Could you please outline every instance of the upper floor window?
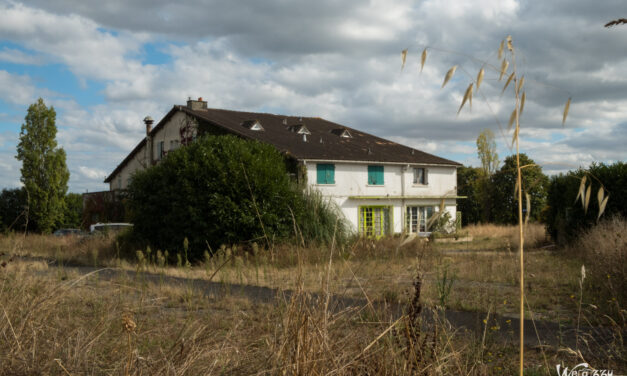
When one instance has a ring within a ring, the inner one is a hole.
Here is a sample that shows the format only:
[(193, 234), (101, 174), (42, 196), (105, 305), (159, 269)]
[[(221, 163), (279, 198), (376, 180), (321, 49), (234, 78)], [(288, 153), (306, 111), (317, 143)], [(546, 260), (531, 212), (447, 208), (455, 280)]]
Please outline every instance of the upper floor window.
[(160, 160), (162, 159), (165, 153), (164, 146), (164, 141), (161, 141), (157, 143), (157, 159)]
[(317, 184), (335, 184), (334, 177), (335, 168), (334, 164), (317, 164)]
[(420, 185), (427, 185), (428, 183), (428, 178), (427, 174), (428, 170), (424, 168), (414, 168), (414, 171), (413, 184)]
[(174, 150), (178, 148), (179, 144), (179, 141), (175, 139), (174, 140), (170, 140), (170, 150)]
[(368, 184), (371, 185), (383, 185), (384, 183), (384, 166), (378, 165), (372, 165), (368, 166)]

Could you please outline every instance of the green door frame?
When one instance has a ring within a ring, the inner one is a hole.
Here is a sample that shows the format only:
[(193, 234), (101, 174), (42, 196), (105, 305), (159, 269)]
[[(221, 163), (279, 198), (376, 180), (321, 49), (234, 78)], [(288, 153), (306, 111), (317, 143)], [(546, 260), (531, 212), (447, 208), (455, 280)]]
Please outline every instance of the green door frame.
[[(359, 206), (359, 231), (360, 235), (368, 237), (380, 238), (391, 233), (393, 229), (393, 206), (383, 205), (366, 205), (362, 206)], [(372, 209), (372, 217), (369, 226), (367, 220), (367, 209)], [(375, 217), (378, 211), (380, 218), (380, 222), (379, 231), (377, 231)], [(386, 214), (383, 209), (387, 210), (387, 217), (383, 214)]]

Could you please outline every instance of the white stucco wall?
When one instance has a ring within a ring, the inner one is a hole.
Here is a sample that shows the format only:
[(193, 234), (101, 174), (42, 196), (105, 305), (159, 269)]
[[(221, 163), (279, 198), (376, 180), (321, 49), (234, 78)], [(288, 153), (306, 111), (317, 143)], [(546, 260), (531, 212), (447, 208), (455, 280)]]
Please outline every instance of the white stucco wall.
[[(438, 166), (416, 165), (384, 164), (384, 185), (368, 185), (368, 165), (375, 165), (371, 163), (335, 163), (335, 184), (317, 184), (317, 161), (305, 161), (308, 186), (319, 191), (325, 196), (333, 200), (353, 227), (353, 231), (358, 232), (359, 206), (392, 206), (392, 232), (397, 233), (404, 232), (405, 220), (405, 206), (432, 206), (438, 210), (443, 196), (456, 196), (457, 182), (455, 166)], [(428, 181), (426, 185), (413, 184), (414, 167), (425, 168), (428, 172)], [(447, 198), (445, 202), (445, 210), (449, 212), (454, 220), (456, 213), (455, 198)], [(352, 196), (362, 196), (362, 198), (348, 198)], [(319, 163), (329, 163), (324, 160)]]

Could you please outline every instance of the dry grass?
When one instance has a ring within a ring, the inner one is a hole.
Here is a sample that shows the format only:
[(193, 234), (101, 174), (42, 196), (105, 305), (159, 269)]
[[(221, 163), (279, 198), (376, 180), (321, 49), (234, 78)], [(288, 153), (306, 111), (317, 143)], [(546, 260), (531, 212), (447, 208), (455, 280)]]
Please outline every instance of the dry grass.
[[(464, 230), (468, 231), (469, 235), (478, 240), (487, 239), (496, 239), (507, 242), (509, 244), (518, 244), (519, 234), (518, 226), (510, 225), (481, 224), (479, 225), (469, 225)], [(531, 249), (541, 246), (547, 243), (548, 239), (544, 226), (542, 224), (534, 223), (530, 223), (525, 226), (524, 230), (525, 246)]]
[(0, 235), (0, 252), (22, 257), (43, 258), (56, 261), (60, 264), (71, 265), (82, 265), (97, 266), (110, 265), (115, 259), (117, 255), (117, 247), (114, 238), (109, 236), (88, 236), (84, 237), (72, 236), (59, 237), (48, 235), (30, 234), (26, 235), (17, 233), (10, 233), (7, 235)]
[(614, 217), (603, 221), (580, 236), (575, 243), (563, 251), (565, 255), (575, 256), (586, 269), (586, 277), (583, 282), (583, 286), (586, 291), (585, 300), (596, 307), (602, 312), (609, 315), (615, 321), (624, 328), (627, 323), (627, 315), (624, 309), (627, 298), (627, 220), (618, 217)]
[[(69, 272), (61, 278), (53, 273), (36, 274), (16, 260), (0, 271), (0, 302), (3, 318), (0, 322), (0, 375), (67, 374), (170, 375), (229, 374), (352, 375), (359, 374), (382, 375), (406, 374), (425, 375), (497, 375), (508, 370), (512, 351), (507, 347), (488, 343), (474, 348), (474, 337), (452, 330), (445, 321), (438, 320), (436, 326), (424, 330), (418, 314), (421, 307), (418, 287), (408, 313), (395, 321), (390, 320), (390, 311), (368, 307), (334, 310), (325, 299), (315, 299), (300, 288), (289, 301), (278, 300), (275, 305), (253, 304), (247, 300), (231, 296), (207, 297), (184, 286), (145, 283), (140, 279), (117, 278), (110, 281)], [(530, 367), (538, 364), (530, 361)]]
[[(509, 315), (516, 313), (516, 255), (501, 248), (510, 240), (509, 235), (489, 240), (502, 251), (459, 252), (438, 249), (421, 240), (401, 247), (402, 239), (362, 240), (344, 249), (306, 249), (282, 246), (273, 249), (274, 261), (267, 250), (224, 249), (222, 254), (187, 269), (148, 262), (142, 266), (115, 259), (113, 240), (94, 239), (89, 242), (38, 236), (1, 238), (0, 252), (53, 257), (60, 254), (67, 259), (92, 265), (88, 249), (100, 249), (98, 262), (140, 271), (135, 279), (119, 278), (109, 281), (92, 276), (85, 278), (67, 268), (51, 268), (44, 262), (15, 259), (0, 269), (0, 336), (0, 374), (60, 374), (120, 374), (191, 375), (202, 374), (347, 374), (497, 375), (515, 373), (516, 347), (493, 339), (497, 332), (486, 324), (486, 337), (453, 330), (445, 320), (437, 319), (437, 326), (424, 327), (415, 312), (440, 304), (439, 288), (446, 268), (454, 285), (445, 300), (448, 307)], [(527, 299), (536, 318), (576, 319), (579, 261), (550, 252), (538, 251), (527, 253)], [(142, 278), (143, 270), (162, 274), (266, 286), (295, 290), (290, 300), (277, 300), (274, 305), (257, 304), (231, 295), (207, 297), (186, 284), (148, 283)], [(344, 310), (333, 309), (326, 299), (329, 294), (354, 296), (365, 301), (383, 301), (407, 304), (406, 315), (396, 322), (388, 307), (367, 305)], [(545, 355), (550, 365), (580, 360), (562, 352), (530, 352), (525, 365), (531, 370), (545, 368)], [(620, 362), (620, 346), (607, 354)], [(420, 288), (416, 289), (416, 271), (421, 271)]]

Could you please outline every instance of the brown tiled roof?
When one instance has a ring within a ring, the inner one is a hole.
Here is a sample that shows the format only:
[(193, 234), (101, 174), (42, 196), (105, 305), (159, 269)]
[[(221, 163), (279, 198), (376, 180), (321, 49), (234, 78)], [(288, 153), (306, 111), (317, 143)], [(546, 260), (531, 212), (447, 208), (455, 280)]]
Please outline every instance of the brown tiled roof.
[[(248, 139), (258, 140), (273, 145), (279, 150), (298, 160), (319, 160), (403, 163), (435, 165), (462, 166), (459, 163), (430, 154), (351, 128), (317, 117), (300, 117), (216, 109), (192, 110), (184, 106), (175, 106), (154, 128), (150, 134), (156, 133), (175, 112), (182, 111), (192, 116), (202, 123)], [(104, 182), (109, 182), (117, 173), (141, 148), (145, 140), (143, 140), (110, 175)], [(293, 131), (295, 125), (304, 125), (311, 134), (304, 136)], [(258, 120), (264, 130), (259, 131), (251, 130), (246, 125)], [(350, 138), (340, 137), (344, 130), (348, 130)]]

